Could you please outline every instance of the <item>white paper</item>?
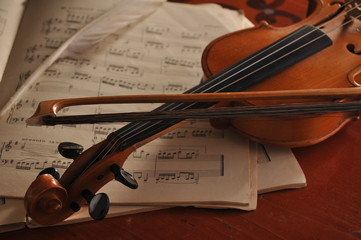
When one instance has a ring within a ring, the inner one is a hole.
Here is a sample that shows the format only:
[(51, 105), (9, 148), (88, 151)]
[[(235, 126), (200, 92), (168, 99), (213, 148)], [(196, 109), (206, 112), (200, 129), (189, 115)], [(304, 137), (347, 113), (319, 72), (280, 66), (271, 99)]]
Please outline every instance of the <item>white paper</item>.
[(22, 199), (9, 199), (1, 197), (0, 198), (0, 233), (3, 232), (24, 228), (25, 224), (25, 214), (24, 203)]
[(1, 48), (0, 55), (0, 81), (1, 81), (8, 59), (10, 53), (12, 49), (13, 42), (14, 42), (23, 11), (24, 10), (25, 0), (2, 0), (0, 3), (0, 44)]
[(260, 150), (259, 154), (260, 158), (258, 160), (258, 193), (263, 193), (289, 188), (300, 188), (306, 186), (306, 179), (302, 170), (299, 164), (290, 149), (284, 147), (270, 146), (262, 146), (258, 149)]

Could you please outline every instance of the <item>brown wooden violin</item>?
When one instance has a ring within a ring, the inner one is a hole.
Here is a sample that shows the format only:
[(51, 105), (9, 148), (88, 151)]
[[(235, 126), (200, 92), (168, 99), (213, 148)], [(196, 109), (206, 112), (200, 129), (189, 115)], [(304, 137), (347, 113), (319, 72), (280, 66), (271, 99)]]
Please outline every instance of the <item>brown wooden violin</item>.
[[(38, 110), (28, 122), (32, 124), (59, 124), (104, 121), (109, 121), (119, 116), (71, 116), (67, 118), (56, 117), (56, 112), (66, 106), (84, 104), (126, 102), (167, 102), (150, 113), (149, 118), (139, 118), (146, 113), (136, 115), (132, 122), (107, 136), (105, 140), (84, 151), (78, 145), (70, 143), (61, 143), (58, 150), (64, 157), (73, 158), (73, 162), (61, 177), (52, 168), (43, 170), (28, 189), (25, 198), (25, 206), (29, 216), (39, 223), (46, 225), (55, 224), (65, 219), (88, 203), (90, 215), (95, 219), (100, 219), (106, 216), (109, 206), (109, 198), (103, 193), (94, 195), (100, 188), (113, 179), (117, 180), (132, 188), (136, 188), (137, 184), (134, 178), (121, 167), (135, 149), (183, 124), (187, 118), (206, 117), (210, 117), (212, 110), (217, 112), (214, 116), (223, 120), (214, 121), (215, 126), (229, 124), (238, 132), (260, 142), (295, 147), (315, 144), (331, 136), (351, 120), (358, 118), (360, 109), (361, 59), (361, 0), (340, 1), (326, 0), (317, 0), (313, 11), (308, 18), (290, 27), (276, 28), (263, 23), (256, 27), (228, 34), (211, 42), (205, 50), (202, 59), (202, 64), (207, 80), (187, 91), (181, 96), (167, 96), (110, 97), (54, 100), (39, 104)], [(236, 110), (248, 112), (236, 115)], [(115, 120), (121, 120), (123, 116)]]

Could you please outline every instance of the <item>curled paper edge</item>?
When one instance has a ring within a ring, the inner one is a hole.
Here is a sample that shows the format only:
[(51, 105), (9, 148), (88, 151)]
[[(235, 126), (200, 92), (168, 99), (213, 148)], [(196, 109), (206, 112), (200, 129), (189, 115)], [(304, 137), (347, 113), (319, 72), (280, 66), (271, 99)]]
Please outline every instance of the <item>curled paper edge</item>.
[[(46, 59), (35, 70), (26, 80), (4, 106), (0, 112), (0, 117), (3, 117), (19, 99), (29, 88), (59, 57), (63, 57), (70, 53), (75, 51), (79, 53), (89, 48), (95, 44), (100, 42), (112, 33), (121, 29), (156, 11), (166, 0), (124, 0), (113, 8), (109, 10), (85, 26), (66, 41)], [(108, 24), (107, 31), (99, 32), (96, 34), (92, 31), (100, 28), (106, 21)], [(109, 24), (109, 20), (113, 20), (113, 24)], [(120, 16), (122, 12), (127, 16)]]

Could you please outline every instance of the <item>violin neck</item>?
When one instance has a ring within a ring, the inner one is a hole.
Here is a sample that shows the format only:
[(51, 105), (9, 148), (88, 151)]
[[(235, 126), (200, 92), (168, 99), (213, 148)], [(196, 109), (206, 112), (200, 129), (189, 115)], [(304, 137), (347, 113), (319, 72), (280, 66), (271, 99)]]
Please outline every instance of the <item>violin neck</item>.
[[(331, 45), (332, 41), (329, 37), (317, 28), (312, 26), (304, 26), (299, 29), (264, 48), (252, 55), (238, 62), (215, 75), (199, 85), (192, 88), (185, 92), (186, 94), (197, 93), (237, 92), (243, 91), (256, 84), (257, 84), (279, 72), (314, 54)], [(108, 141), (117, 146), (120, 151), (140, 142), (182, 121), (183, 120), (161, 120), (159, 121), (133, 122), (118, 130), (112, 133), (107, 137)], [(168, 103), (159, 107), (154, 111), (166, 111), (190, 109), (208, 108), (217, 103), (213, 102), (198, 102), (196, 103)]]

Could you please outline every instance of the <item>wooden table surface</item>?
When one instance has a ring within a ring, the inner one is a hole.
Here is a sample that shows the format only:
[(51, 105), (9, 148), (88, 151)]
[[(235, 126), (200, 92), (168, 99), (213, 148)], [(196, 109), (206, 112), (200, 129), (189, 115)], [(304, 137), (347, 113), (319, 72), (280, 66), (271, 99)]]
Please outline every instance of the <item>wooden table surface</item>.
[[(361, 121), (351, 123), (330, 139), (311, 147), (294, 149), (295, 154), (306, 175), (308, 186), (302, 189), (281, 191), (259, 195), (257, 210), (249, 212), (234, 210), (224, 210), (185, 208), (175, 208), (106, 219), (101, 221), (94, 221), (57, 227), (51, 227), (39, 229), (26, 229), (0, 234), (0, 239), (24, 239), (28, 240), (43, 239), (55, 240), (86, 239), (140, 239), (144, 240), (159, 239), (268, 239), (361, 239), (361, 157), (359, 144), (361, 140)], [(225, 6), (245, 9), (247, 16), (254, 22), (264, 18), (279, 26), (287, 25), (304, 17), (307, 9), (307, 0), (279, 0), (269, 1), (257, 0), (249, 1), (243, 0), (233, 1), (232, 0), (214, 1), (220, 2)], [(190, 2), (197, 3), (206, 1), (195, 0)]]

